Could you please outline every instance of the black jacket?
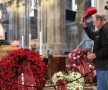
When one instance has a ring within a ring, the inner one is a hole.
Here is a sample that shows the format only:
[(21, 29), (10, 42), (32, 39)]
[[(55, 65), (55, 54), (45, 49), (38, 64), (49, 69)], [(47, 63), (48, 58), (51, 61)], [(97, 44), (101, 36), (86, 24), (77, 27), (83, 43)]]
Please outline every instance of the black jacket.
[(94, 40), (94, 44), (93, 51), (96, 55), (96, 59), (93, 60), (94, 64), (96, 69), (108, 69), (108, 22), (104, 24), (101, 29), (95, 32), (92, 32), (94, 31), (89, 28), (85, 28), (84, 27), (85, 31), (89, 37), (90, 39)]

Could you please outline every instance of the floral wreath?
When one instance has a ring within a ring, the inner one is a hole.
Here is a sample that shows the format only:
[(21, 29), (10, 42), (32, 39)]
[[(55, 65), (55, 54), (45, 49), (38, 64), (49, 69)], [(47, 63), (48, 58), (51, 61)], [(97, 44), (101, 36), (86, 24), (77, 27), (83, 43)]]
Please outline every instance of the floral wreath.
[(66, 86), (65, 89), (62, 87), (63, 90), (83, 90), (84, 88), (84, 78), (80, 76), (82, 75), (78, 72), (64, 73), (60, 71), (56, 73), (55, 73), (53, 77), (52, 76), (52, 81), (53, 85), (58, 85), (58, 89), (59, 89), (59, 85)]
[(84, 75), (85, 77), (84, 76), (85, 80), (86, 81), (92, 82), (95, 76), (95, 70), (93, 64), (93, 60), (92, 59), (88, 59), (87, 56), (90, 52), (91, 53), (92, 52), (88, 49), (87, 48), (85, 49), (75, 48), (77, 49), (71, 50), (73, 51), (69, 53), (66, 61), (66, 67), (68, 72), (77, 71), (81, 73), (83, 77)]
[[(0, 62), (0, 88), (8, 90), (22, 90), (22, 89), (22, 85), (24, 89), (23, 90), (28, 89), (26, 90), (31, 90), (31, 89), (32, 88), (32, 90), (37, 90), (37, 89), (42, 90), (42, 89), (45, 85), (46, 82), (48, 78), (47, 72), (48, 70), (46, 65), (43, 61), (39, 54), (37, 53), (33, 50), (31, 50), (27, 48), (23, 49), (22, 48), (20, 49), (11, 51), (10, 53), (3, 58)], [(22, 82), (22, 77), (24, 77), (23, 80)], [(32, 86), (33, 86), (33, 87), (29, 87)]]

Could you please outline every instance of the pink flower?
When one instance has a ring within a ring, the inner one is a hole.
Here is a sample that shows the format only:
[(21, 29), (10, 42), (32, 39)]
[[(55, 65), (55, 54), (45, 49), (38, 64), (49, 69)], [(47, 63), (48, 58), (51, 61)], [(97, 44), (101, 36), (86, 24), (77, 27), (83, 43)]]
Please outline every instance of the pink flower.
[(74, 53), (72, 54), (73, 58), (76, 54)]
[(91, 68), (92, 70), (93, 67), (90, 63), (89, 68)]
[(73, 57), (74, 61), (76, 58), (77, 57)]
[(80, 55), (77, 55), (78, 60), (80, 57)]
[(80, 54), (82, 52), (78, 50), (78, 52), (76, 53)]
[(96, 75), (96, 70), (95, 71), (94, 69), (93, 74)]
[(77, 67), (77, 65), (75, 64), (71, 65), (74, 67)]
[(70, 64), (67, 64), (66, 67), (69, 68), (70, 68)]
[(70, 52), (68, 55), (68, 58), (72, 58), (72, 56)]
[(80, 70), (80, 66), (77, 66), (77, 69)]

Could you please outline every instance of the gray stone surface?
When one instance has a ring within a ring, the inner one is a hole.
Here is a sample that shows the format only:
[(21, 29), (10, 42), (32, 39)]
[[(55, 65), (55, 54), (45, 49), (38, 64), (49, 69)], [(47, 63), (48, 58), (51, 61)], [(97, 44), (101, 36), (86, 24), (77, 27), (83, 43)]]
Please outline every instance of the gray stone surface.
[[(84, 90), (97, 90), (97, 86), (95, 85), (86, 84), (84, 88)], [(47, 86), (42, 90), (58, 90), (54, 87), (47, 87), (52, 85), (51, 84), (50, 81), (48, 81), (45, 86)]]

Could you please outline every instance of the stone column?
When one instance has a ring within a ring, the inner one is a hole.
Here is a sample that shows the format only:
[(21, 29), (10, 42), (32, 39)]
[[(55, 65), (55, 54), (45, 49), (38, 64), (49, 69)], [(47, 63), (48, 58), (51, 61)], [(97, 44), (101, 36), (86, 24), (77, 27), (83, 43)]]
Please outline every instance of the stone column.
[(55, 46), (54, 44), (55, 53), (58, 54), (63, 54), (65, 48), (64, 47), (66, 43), (65, 42), (65, 38), (66, 38), (64, 34), (65, 34), (64, 29), (65, 31), (65, 21), (64, 23), (65, 17), (65, 11), (64, 6), (65, 4), (60, 0), (56, 0), (54, 1), (55, 3), (54, 7), (55, 5), (54, 12), (55, 16), (54, 14), (55, 22), (55, 26), (54, 33), (55, 31), (54, 38), (54, 42)]
[(30, 2), (31, 4), (30, 0), (23, 0), (20, 4), (20, 13), (19, 11), (20, 15), (20, 21), (19, 19), (20, 23), (19, 21), (20, 25), (19, 24), (20, 30), (19, 28), (20, 32), (20, 34), (21, 40), (23, 36), (23, 40), (22, 41), (24, 45), (24, 47), (29, 47), (29, 34), (31, 34), (30, 23), (30, 15), (29, 17), (30, 11)]
[(45, 48), (46, 52), (45, 50), (46, 53), (48, 49), (49, 50), (53, 53), (51, 54), (57, 55), (59, 54), (60, 55), (64, 53), (64, 51), (63, 51), (66, 45), (65, 32), (65, 16), (64, 1), (58, 0), (42, 0), (41, 3), (38, 8), (38, 14), (39, 20), (38, 18), (38, 23), (41, 23), (39, 24), (38, 25), (38, 29), (40, 29), (42, 31), (43, 35), (43, 51)]
[(7, 38), (9, 41), (20, 40), (20, 29), (19, 31), (20, 27), (19, 23), (20, 21), (20, 17), (19, 19), (20, 15), (22, 15), (20, 12), (20, 3), (17, 2), (17, 0), (11, 1), (12, 0), (8, 1), (7, 2), (7, 10), (9, 14), (9, 27), (7, 31)]
[[(96, 5), (97, 11), (105, 14), (107, 19), (108, 19), (107, 16), (108, 18), (108, 10), (105, 9), (105, 5), (108, 5), (106, 2), (108, 2), (108, 0), (101, 0), (103, 1), (99, 0), (97, 0), (95, 1)], [(101, 6), (101, 7), (100, 8), (100, 6)]]
[[(24, 0), (20, 3), (19, 4), (19, 28), (20, 34), (19, 34), (21, 38), (20, 37), (21, 41), (21, 45), (23, 43), (22, 47), (24, 47), (25, 43), (25, 36), (24, 38), (25, 34), (24, 31), (25, 33), (25, 4)], [(23, 40), (22, 41), (22, 39), (23, 39)]]
[(0, 36), (0, 40), (5, 40), (5, 36), (4, 31), (5, 33), (4, 28), (2, 22), (2, 18), (3, 12), (2, 11), (3, 9), (1, 7), (3, 6), (0, 6)]
[(16, 1), (12, 2), (12, 4), (10, 4), (8, 8), (9, 14), (9, 25), (8, 36), (8, 40), (11, 41), (18, 39), (17, 38), (17, 28), (16, 15), (17, 10), (16, 7), (16, 2), (14, 2)]
[(25, 0), (25, 15), (24, 13), (25, 17), (25, 33), (24, 31), (25, 35), (25, 46), (28, 47), (29, 47), (29, 35), (31, 34), (31, 30), (30, 26), (31, 28), (30, 21), (30, 10), (31, 6), (30, 8), (31, 2), (31, 0)]

